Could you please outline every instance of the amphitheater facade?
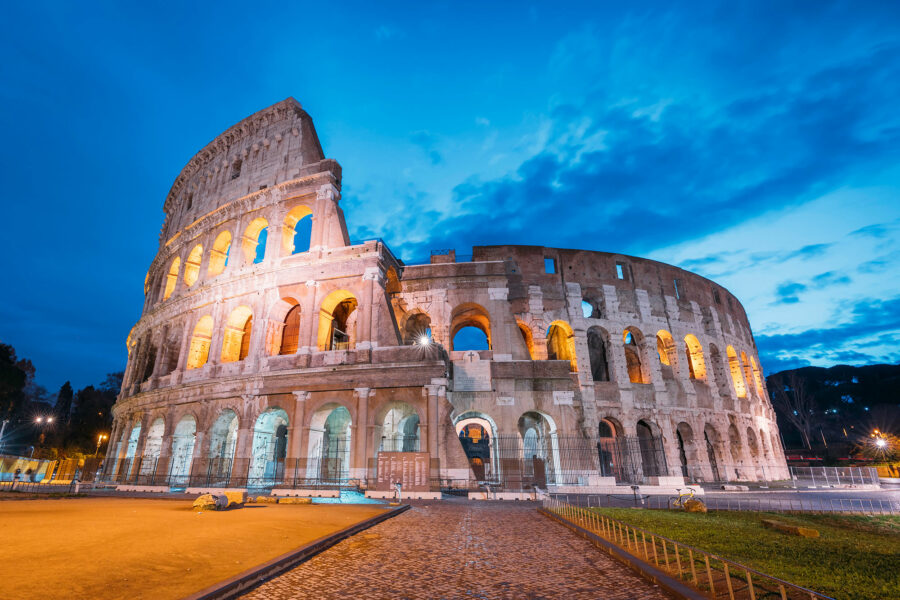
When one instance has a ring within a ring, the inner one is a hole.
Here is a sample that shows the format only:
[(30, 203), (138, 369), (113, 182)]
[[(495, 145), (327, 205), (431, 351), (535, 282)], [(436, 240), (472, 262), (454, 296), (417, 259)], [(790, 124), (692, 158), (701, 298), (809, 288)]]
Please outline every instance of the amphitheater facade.
[(165, 201), (159, 250), (146, 275), (144, 312), (128, 337), (128, 367), (117, 404), (104, 475), (119, 482), (145, 486), (317, 488), (352, 486), (376, 491), (387, 453), (408, 453), (427, 469), (427, 489), (491, 487), (520, 494), (534, 488), (602, 490), (637, 485), (667, 489), (701, 481), (745, 481), (787, 478), (787, 467), (748, 320), (740, 302), (717, 283), (671, 265), (625, 255), (534, 246), (475, 246), (470, 260), (458, 260), (454, 251), (435, 252), (426, 264), (405, 264), (380, 239), (351, 244), (341, 205), (341, 166), (324, 155), (310, 116), (290, 97), (239, 122), (202, 149), (178, 175)]

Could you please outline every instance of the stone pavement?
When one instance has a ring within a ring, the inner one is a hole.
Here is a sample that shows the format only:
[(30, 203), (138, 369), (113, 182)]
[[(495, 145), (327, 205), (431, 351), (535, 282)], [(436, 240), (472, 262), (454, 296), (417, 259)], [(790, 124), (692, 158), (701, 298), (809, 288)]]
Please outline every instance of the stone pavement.
[(534, 505), (446, 501), (415, 505), (408, 511), (338, 544), (283, 575), (265, 583), (243, 596), (243, 600), (273, 600), (317, 598), (383, 598), (410, 599), (417, 598), (537, 599), (550, 598), (581, 599), (666, 599), (667, 595), (559, 524), (539, 514)]

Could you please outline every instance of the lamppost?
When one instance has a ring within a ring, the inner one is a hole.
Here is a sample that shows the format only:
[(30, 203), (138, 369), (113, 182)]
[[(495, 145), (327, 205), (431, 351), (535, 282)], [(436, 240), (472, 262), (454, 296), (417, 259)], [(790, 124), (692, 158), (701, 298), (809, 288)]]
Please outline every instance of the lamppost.
[(45, 438), (46, 428), (47, 426), (51, 426), (54, 420), (52, 416), (38, 416), (35, 420), (36, 424), (41, 428), (41, 433), (39, 439), (39, 448), (43, 448)]
[(95, 458), (98, 457), (99, 453), (99, 449), (103, 441), (104, 440), (108, 437), (104, 434), (99, 434), (96, 448), (95, 453)]

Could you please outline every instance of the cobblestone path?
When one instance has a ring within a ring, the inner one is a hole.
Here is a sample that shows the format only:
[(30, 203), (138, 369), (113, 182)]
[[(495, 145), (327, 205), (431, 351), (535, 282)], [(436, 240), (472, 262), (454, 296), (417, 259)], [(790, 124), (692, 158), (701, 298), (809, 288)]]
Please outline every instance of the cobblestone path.
[(666, 599), (664, 593), (562, 526), (539, 514), (533, 506), (446, 502), (414, 506), (408, 511), (338, 544), (283, 575), (264, 584), (244, 596), (244, 600), (351, 598), (382, 599), (468, 598), (487, 599)]

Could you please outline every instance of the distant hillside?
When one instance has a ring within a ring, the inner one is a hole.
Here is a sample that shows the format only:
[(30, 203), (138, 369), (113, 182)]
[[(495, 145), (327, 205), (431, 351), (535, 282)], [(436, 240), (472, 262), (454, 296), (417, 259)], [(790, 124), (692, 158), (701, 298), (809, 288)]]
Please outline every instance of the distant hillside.
[[(808, 407), (808, 437), (813, 446), (823, 446), (823, 437), (828, 442), (854, 442), (870, 433), (874, 428), (900, 435), (900, 365), (879, 364), (862, 366), (840, 365), (828, 368), (818, 367), (806, 367), (778, 372), (765, 377), (778, 417), (778, 423), (788, 448), (799, 448), (805, 446), (797, 425), (787, 418), (784, 406), (777, 401), (780, 393), (793, 408)], [(797, 384), (802, 398), (797, 399), (793, 384)]]

